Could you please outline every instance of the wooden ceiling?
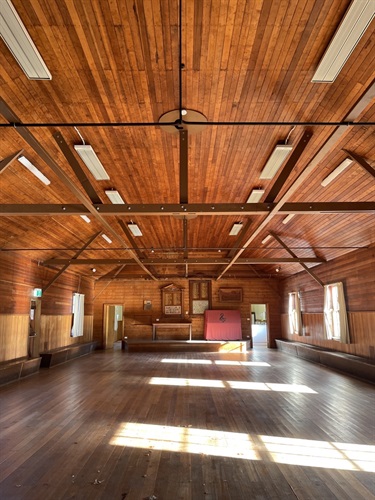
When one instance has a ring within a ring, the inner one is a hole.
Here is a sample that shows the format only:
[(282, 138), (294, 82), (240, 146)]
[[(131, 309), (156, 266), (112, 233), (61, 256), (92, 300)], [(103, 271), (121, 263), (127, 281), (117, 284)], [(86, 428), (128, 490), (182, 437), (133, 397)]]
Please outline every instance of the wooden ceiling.
[[(375, 25), (373, 21), (333, 83), (310, 83), (319, 62), (350, 4), (348, 0), (168, 0), (13, 0), (14, 6), (53, 76), (51, 81), (29, 81), (4, 43), (0, 40), (0, 124), (1, 128), (0, 161), (21, 152), (50, 179), (51, 185), (45, 186), (16, 160), (0, 163), (0, 251), (15, 252), (60, 270), (69, 262), (71, 270), (103, 280), (114, 276), (126, 279), (171, 279), (177, 277), (242, 278), (260, 276), (287, 277), (302, 270), (301, 261), (309, 269), (353, 250), (375, 245), (374, 99)], [(164, 113), (181, 108), (200, 112), (208, 120), (204, 129), (193, 135), (193, 127), (181, 123), (186, 143), (182, 144), (182, 133), (171, 134), (157, 122)], [(293, 161), (286, 161), (272, 180), (260, 179), (260, 173), (277, 143), (293, 145)], [(83, 142), (93, 147), (111, 179), (96, 181), (72, 147)], [(348, 156), (347, 150), (357, 156), (354, 162), (326, 188), (320, 182)], [(93, 203), (73, 168), (75, 163), (87, 177), (98, 200)], [(126, 205), (112, 205), (104, 192), (109, 189), (118, 190)], [(264, 194), (257, 205), (245, 204), (254, 188), (264, 189)], [(126, 226), (131, 221), (139, 226), (144, 236), (132, 238)], [(237, 237), (228, 235), (232, 225), (241, 222), (243, 228)], [(286, 225), (282, 222), (289, 213), (296, 214)], [(80, 251), (96, 233), (100, 234), (78, 255)], [(102, 232), (111, 238), (111, 245), (100, 236)], [(92, 222), (88, 223), (80, 217), (86, 213)], [(61, 144), (74, 160), (68, 161)]]

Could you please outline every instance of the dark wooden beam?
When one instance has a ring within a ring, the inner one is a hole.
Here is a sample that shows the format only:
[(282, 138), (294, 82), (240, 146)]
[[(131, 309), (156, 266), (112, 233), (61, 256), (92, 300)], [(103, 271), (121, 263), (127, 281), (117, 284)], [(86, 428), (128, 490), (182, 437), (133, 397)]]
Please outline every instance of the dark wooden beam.
[[(298, 258), (296, 254), (279, 238), (280, 237), (273, 232), (271, 230), (270, 233), (279, 243), (292, 257), (297, 258)], [(299, 262), (299, 263), (308, 274), (318, 283), (323, 287), (324, 287), (324, 283), (306, 266), (304, 262), (308, 262), (305, 259), (303, 263), (303, 261)]]
[(15, 160), (22, 154), (24, 150), (22, 148), (21, 150), (3, 159), (0, 163), (0, 173), (1, 173)]
[[(144, 258), (145, 260), (145, 255), (139, 248), (131, 232), (128, 228), (127, 224), (126, 224), (119, 218), (117, 218), (117, 221), (124, 232), (130, 243), (132, 248), (135, 252), (140, 260), (143, 261)], [(150, 266), (147, 268), (153, 273), (151, 274), (156, 275), (156, 273), (154, 269)]]
[[(184, 217), (183, 222), (183, 247), (184, 251), (183, 256), (186, 261), (188, 258), (188, 222), (187, 218)], [(185, 278), (188, 278), (189, 272), (188, 267), (188, 263), (186, 263), (185, 266)]]
[(65, 140), (60, 132), (58, 132), (52, 135), (72, 169), (76, 175), (80, 183), (90, 199), (93, 204), (100, 204), (102, 203), (100, 198), (93, 187), (85, 173), (81, 167), (73, 152)]
[(289, 214), (293, 213), (302, 215), (303, 214), (313, 214), (334, 213), (338, 214), (349, 213), (375, 213), (375, 202), (302, 202), (298, 203), (284, 203), (279, 209), (279, 214)]
[[(43, 265), (89, 265), (93, 265), (124, 264), (128, 265), (135, 264), (134, 259), (110, 258), (106, 258), (70, 259), (52, 258), (43, 262)], [(142, 263), (145, 265), (173, 265), (222, 265), (230, 262), (229, 258), (214, 259), (210, 258), (194, 258), (182, 259), (142, 259)], [(254, 264), (272, 264), (295, 263), (322, 263), (326, 261), (318, 257), (300, 258), (296, 256), (292, 258), (247, 258), (237, 259), (235, 265)]]
[[(285, 215), (291, 213), (301, 214), (342, 213), (375, 213), (375, 202), (302, 202), (300, 203), (285, 203), (278, 208), (278, 213)], [(0, 216), (45, 216), (88, 215), (93, 212), (82, 204), (1, 204), (0, 209)], [(187, 204), (184, 208), (187, 219), (190, 214), (210, 216), (236, 215), (241, 216), (270, 214), (274, 208), (274, 204), (267, 205), (262, 203), (246, 204)], [(161, 205), (157, 204), (141, 205), (131, 205), (109, 204), (107, 205), (91, 205), (103, 218), (109, 216), (160, 216), (172, 216), (181, 215), (176, 211), (181, 210), (180, 205), (172, 204)]]
[(345, 149), (343, 149), (344, 152), (348, 154), (351, 158), (368, 172), (371, 176), (375, 177), (375, 169), (370, 165), (369, 165), (365, 159), (355, 153)]
[(112, 281), (116, 279), (118, 275), (125, 267), (125, 265), (121, 265), (112, 276), (107, 275), (103, 276), (96, 281), (102, 281), (100, 280), (107, 281), (108, 281), (107, 285), (102, 288), (94, 297), (93, 300), (95, 300), (99, 295), (105, 291)]
[[(69, 190), (84, 206), (93, 216), (113, 237), (117, 239), (124, 248), (128, 250), (128, 245), (124, 240), (102, 216), (97, 208), (101, 206), (99, 205), (93, 206), (91, 202), (72, 181), (69, 177), (59, 166), (47, 151), (37, 140), (31, 132), (24, 126), (22, 124), (19, 118), (1, 98), (0, 101), (0, 112), (4, 117), (5, 119), (14, 124), (14, 128), (18, 133), (51, 169), (60, 180)], [(139, 260), (138, 256), (134, 253), (134, 258), (140, 267), (152, 277), (152, 279), (157, 280), (152, 274)], [(129, 253), (133, 253), (130, 249)]]
[[(219, 281), (255, 238), (259, 236), (267, 227), (267, 226), (274, 216), (278, 214), (283, 206), (289, 198), (292, 195), (306, 182), (320, 163), (351, 128), (350, 126), (339, 125), (332, 133), (311, 161), (305, 167), (300, 173), (296, 179), (270, 211), (259, 224), (252, 234), (247, 240), (243, 246), (232, 259), (230, 263), (223, 269), (217, 277)], [(374, 97), (375, 91), (375, 80), (362, 95), (356, 104), (347, 115), (344, 120), (353, 121), (357, 119), (366, 108)]]
[(188, 203), (188, 130), (183, 129), (179, 130), (180, 144), (180, 203), (184, 204)]
[[(47, 285), (43, 287), (43, 293), (47, 291), (53, 283), (57, 280), (60, 275), (64, 273), (67, 268), (73, 263), (69, 259), (65, 264), (63, 268), (59, 270), (57, 274), (49, 281)], [(76, 253), (72, 259), (73, 262), (96, 238), (98, 236), (102, 233), (101, 232), (100, 230), (99, 232), (95, 233), (84, 245), (80, 250), (76, 252)]]
[(134, 239), (132, 234), (125, 223), (122, 220), (118, 219), (117, 220), (119, 224), (129, 241), (132, 247), (137, 255), (140, 259), (144, 259), (145, 257), (144, 253), (140, 250), (135, 240)]
[(264, 203), (273, 203), (278, 195), (285, 184), (289, 176), (300, 157), (306, 147), (312, 136), (312, 132), (309, 130), (305, 131), (295, 147), (292, 152), (284, 167), (278, 176), (266, 198)]

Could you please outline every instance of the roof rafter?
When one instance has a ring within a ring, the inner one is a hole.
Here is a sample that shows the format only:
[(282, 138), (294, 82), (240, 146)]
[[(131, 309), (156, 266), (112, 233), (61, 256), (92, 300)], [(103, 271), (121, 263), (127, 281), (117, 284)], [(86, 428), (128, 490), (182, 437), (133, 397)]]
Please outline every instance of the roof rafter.
[[(233, 203), (225, 204), (187, 204), (182, 206), (178, 204), (144, 204), (130, 205), (126, 204), (106, 205), (98, 204), (91, 205), (89, 210), (86, 204), (0, 204), (0, 216), (45, 216), (86, 215), (95, 213), (100, 214), (101, 218), (108, 216), (150, 216), (203, 215), (207, 216), (238, 215), (268, 215), (275, 210), (276, 204), (254, 203), (243, 204)], [(297, 203), (279, 203), (277, 212), (283, 215), (292, 213), (301, 214), (342, 213), (375, 213), (375, 202), (299, 202)]]

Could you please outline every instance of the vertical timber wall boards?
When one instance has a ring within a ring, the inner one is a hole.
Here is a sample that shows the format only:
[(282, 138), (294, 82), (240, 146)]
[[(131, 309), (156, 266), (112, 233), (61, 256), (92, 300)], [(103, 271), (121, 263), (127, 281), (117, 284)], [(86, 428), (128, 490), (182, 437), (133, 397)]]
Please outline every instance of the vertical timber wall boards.
[[(343, 281), (347, 307), (351, 344), (344, 344), (324, 338), (323, 321), (323, 289), (307, 273), (303, 272), (283, 281), (281, 285), (282, 297), (282, 338), (320, 346), (356, 355), (375, 359), (375, 248), (370, 248), (349, 253), (345, 256), (314, 268), (314, 273), (326, 284)], [(301, 304), (304, 336), (290, 334), (288, 328), (288, 292), (299, 291), (301, 295)]]
[[(189, 280), (151, 281), (141, 281), (135, 282), (115, 280), (109, 284), (105, 281), (96, 283), (95, 287), (94, 314), (94, 339), (103, 345), (103, 314), (104, 304), (116, 304), (123, 305), (124, 317), (124, 335), (131, 339), (152, 339), (152, 323), (162, 318), (161, 289), (167, 285), (172, 283), (184, 290), (184, 303), (183, 307), (184, 319), (192, 322), (192, 338), (198, 340), (203, 339), (204, 331), (204, 325), (203, 316), (191, 316), (189, 309)], [(252, 303), (267, 303), (269, 318), (269, 347), (275, 347), (274, 339), (280, 337), (280, 295), (278, 289), (278, 281), (270, 279), (234, 280), (211, 281), (212, 291), (212, 309), (237, 309), (241, 311), (242, 325), (242, 333), (244, 340), (250, 333), (250, 309)], [(236, 303), (223, 303), (219, 301), (219, 291), (221, 287), (242, 288), (242, 302)], [(151, 301), (152, 307), (148, 310), (144, 308), (144, 301)]]
[[(0, 256), (0, 362), (28, 356), (29, 316), (30, 302), (34, 288), (43, 288), (58, 271), (42, 267), (34, 262), (15, 254), (2, 252)], [(66, 272), (58, 278), (42, 297), (41, 302), (41, 329), (39, 337), (39, 350), (43, 351), (76, 343), (82, 343), (92, 340), (93, 316), (93, 308), (92, 304), (94, 287), (92, 279), (82, 278), (72, 273)], [(85, 294), (85, 310), (84, 337), (70, 338), (72, 294), (78, 291), (78, 286), (80, 293)]]

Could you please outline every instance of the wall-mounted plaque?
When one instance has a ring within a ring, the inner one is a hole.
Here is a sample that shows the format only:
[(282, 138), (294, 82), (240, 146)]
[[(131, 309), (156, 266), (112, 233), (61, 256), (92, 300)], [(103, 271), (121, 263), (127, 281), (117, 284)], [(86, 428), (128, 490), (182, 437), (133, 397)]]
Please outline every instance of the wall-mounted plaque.
[(242, 302), (242, 288), (231, 288), (228, 287), (224, 288), (220, 288), (219, 291), (219, 301), (222, 302)]
[(171, 284), (166, 286), (161, 289), (162, 295), (162, 313), (164, 316), (173, 317), (179, 319), (183, 317), (183, 289), (173, 284)]
[(164, 311), (166, 315), (181, 315), (182, 311), (182, 310), (181, 306), (165, 306)]

